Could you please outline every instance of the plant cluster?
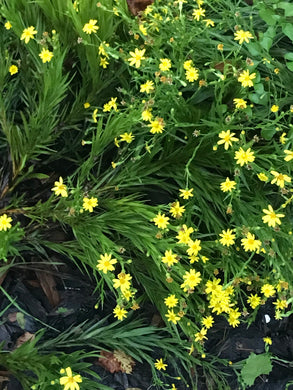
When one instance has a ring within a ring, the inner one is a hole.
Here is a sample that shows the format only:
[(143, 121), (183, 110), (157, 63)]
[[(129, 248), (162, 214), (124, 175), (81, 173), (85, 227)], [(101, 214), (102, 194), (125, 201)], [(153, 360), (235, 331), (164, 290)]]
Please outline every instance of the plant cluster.
[[(29, 264), (32, 253), (50, 261), (50, 253), (57, 253), (68, 262), (72, 262), (93, 280), (99, 297), (96, 308), (104, 305), (106, 293), (110, 291), (116, 299), (111, 319), (119, 336), (119, 348), (135, 358), (148, 360), (160, 387), (164, 387), (164, 373), (168, 367), (174, 344), (186, 372), (201, 370), (207, 375), (207, 388), (227, 388), (219, 370), (219, 359), (206, 353), (205, 342), (218, 318), (225, 318), (230, 327), (253, 323), (260, 307), (270, 301), (275, 306), (275, 320), (291, 315), (293, 268), (292, 220), (293, 102), (292, 72), (293, 6), (289, 1), (271, 0), (250, 5), (245, 0), (196, 0), (156, 1), (135, 17), (130, 14), (125, 0), (48, 1), (2, 0), (0, 34), (0, 124), (1, 128), (0, 237), (1, 275), (21, 263)], [(149, 301), (158, 309), (165, 324), (165, 338), (161, 339), (162, 356), (152, 360), (150, 352), (151, 338), (155, 344), (160, 332), (150, 327), (151, 336), (134, 347), (121, 336), (136, 324), (134, 317), (144, 317), (143, 306)], [(79, 373), (82, 355), (62, 364), (58, 385), (66, 390), (83, 388), (83, 380)], [(61, 228), (67, 234), (62, 243), (51, 240), (50, 232)], [(95, 333), (87, 329), (95, 353), (102, 349), (94, 339)], [(102, 342), (110, 347), (114, 331)], [(35, 183), (33, 195), (25, 183)], [(87, 338), (82, 338), (75, 345), (85, 346)], [(60, 339), (58, 349), (67, 344)]]

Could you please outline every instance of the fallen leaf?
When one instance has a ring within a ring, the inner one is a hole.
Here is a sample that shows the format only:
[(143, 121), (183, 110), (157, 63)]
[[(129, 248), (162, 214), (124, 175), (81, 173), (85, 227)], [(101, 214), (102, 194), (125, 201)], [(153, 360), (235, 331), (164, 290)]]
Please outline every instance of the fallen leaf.
[(35, 271), (37, 277), (44, 292), (47, 297), (49, 302), (52, 306), (52, 307), (56, 307), (60, 303), (60, 299), (58, 291), (56, 289), (56, 283), (54, 278), (53, 275), (48, 272), (44, 271), (44, 272), (39, 271)]
[(138, 14), (146, 9), (149, 4), (150, 6), (153, 2), (153, 0), (127, 0), (128, 7), (130, 11), (133, 15), (138, 15)]
[(98, 364), (111, 373), (120, 372), (122, 372), (122, 369), (120, 364), (116, 358), (115, 359), (114, 353), (105, 351), (101, 351), (101, 357), (99, 357), (98, 362)]
[(24, 332), (24, 334), (17, 339), (16, 343), (15, 348), (19, 348), (20, 346), (26, 342), (31, 340), (34, 339), (35, 336), (29, 332)]

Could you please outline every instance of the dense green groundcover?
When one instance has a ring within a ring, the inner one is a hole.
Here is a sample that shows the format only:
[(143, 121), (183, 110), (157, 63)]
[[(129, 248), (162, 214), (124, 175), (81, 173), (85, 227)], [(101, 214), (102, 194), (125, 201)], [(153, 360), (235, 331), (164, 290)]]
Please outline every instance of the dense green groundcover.
[[(214, 325), (220, 319), (226, 319), (230, 327), (253, 323), (259, 309), (269, 300), (275, 307), (274, 316), (278, 320), (291, 315), (293, 268), (292, 222), (293, 104), (293, 4), (289, 1), (271, 0), (248, 2), (241, 0), (195, 0), (157, 1), (135, 17), (130, 13), (125, 0), (79, 0), (0, 0), (0, 149), (0, 248), (2, 277), (21, 264), (33, 270), (35, 257), (53, 266), (52, 253), (58, 254), (64, 263), (73, 263), (96, 284), (97, 308), (102, 307), (109, 290), (116, 300), (110, 323), (88, 321), (77, 339), (73, 329), (46, 338), (46, 326), (36, 337), (11, 352), (2, 347), (0, 364), (21, 380), (25, 388), (44, 389), (57, 388), (69, 390), (103, 388), (98, 379), (86, 379), (84, 374), (91, 372), (88, 358), (96, 356), (104, 349), (121, 349), (135, 359), (147, 362), (153, 371), (154, 385), (160, 388), (177, 388), (166, 383), (164, 373), (174, 360), (173, 372), (196, 389), (199, 374), (206, 379), (206, 389), (228, 389), (227, 378), (220, 370), (229, 363), (207, 352), (205, 344)], [(265, 353), (246, 362), (232, 364), (242, 388), (253, 383), (256, 376), (267, 373), (271, 370), (270, 340), (267, 336)], [(160, 313), (166, 327), (158, 329), (144, 324), (144, 307), (150, 301)], [(54, 240), (50, 232), (65, 231), (63, 243)], [(248, 376), (246, 363), (260, 368), (252, 378)], [(162, 355), (153, 359), (152, 345), (160, 345)], [(17, 304), (6, 290), (1, 287), (2, 296)], [(75, 346), (74, 352), (69, 353), (62, 347)], [(56, 274), (63, 264), (54, 264)], [(181, 363), (179, 373), (175, 366), (178, 359)], [(33, 191), (30, 183), (38, 183)]]

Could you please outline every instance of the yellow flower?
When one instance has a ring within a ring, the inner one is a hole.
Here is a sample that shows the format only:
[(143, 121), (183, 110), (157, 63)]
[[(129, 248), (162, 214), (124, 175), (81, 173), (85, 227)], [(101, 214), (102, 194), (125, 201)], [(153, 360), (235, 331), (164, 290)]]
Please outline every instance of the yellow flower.
[(235, 188), (236, 184), (236, 182), (231, 180), (227, 177), (225, 181), (221, 183), (220, 182), (220, 187), (222, 192), (230, 192)]
[(162, 71), (168, 71), (171, 67), (172, 65), (170, 59), (166, 58), (162, 58), (164, 59), (160, 59), (159, 69)]
[(25, 41), (26, 45), (30, 40), (31, 39), (33, 39), (35, 34), (37, 34), (37, 32), (33, 26), (31, 26), (23, 30), (23, 32), (20, 39)]
[(166, 298), (164, 300), (165, 305), (169, 308), (172, 308), (176, 306), (178, 302), (178, 300), (173, 293), (172, 295), (170, 295)]
[(257, 175), (259, 179), (260, 180), (266, 182), (268, 179), (267, 175), (264, 173), (261, 173), (257, 174)]
[(243, 70), (245, 71), (241, 72), (238, 78), (238, 81), (242, 83), (240, 84), (244, 87), (252, 87), (254, 85), (252, 80), (255, 79), (256, 75), (256, 73), (249, 74), (249, 70)]
[(185, 70), (190, 70), (188, 69), (193, 68), (193, 61), (191, 60), (186, 60), (183, 65), (183, 66)]
[(235, 242), (235, 235), (231, 229), (227, 229), (229, 230), (222, 230), (222, 233), (218, 235), (222, 238), (219, 241), (221, 244), (228, 247), (234, 244)]
[(2, 214), (4, 215), (0, 216), (0, 231), (6, 231), (12, 227), (11, 223), (9, 222), (12, 222), (12, 218), (7, 216), (7, 214)]
[(242, 314), (238, 311), (238, 307), (237, 309), (230, 309), (229, 313), (228, 322), (232, 327), (235, 327), (239, 325), (240, 321), (238, 319), (241, 315)]
[(219, 145), (224, 144), (224, 149), (227, 150), (228, 150), (229, 146), (232, 146), (232, 142), (235, 142), (239, 140), (238, 138), (234, 137), (235, 133), (230, 133), (230, 130), (226, 130), (228, 131), (223, 131), (219, 134), (219, 138), (222, 138), (216, 143)]
[(202, 280), (200, 272), (196, 272), (195, 269), (190, 269), (190, 271), (186, 271), (184, 275), (183, 274), (184, 283), (180, 286), (185, 290), (183, 291), (187, 291), (189, 289), (194, 289), (201, 281)]
[(131, 57), (127, 60), (129, 61), (131, 66), (135, 66), (136, 68), (140, 68), (141, 64), (141, 61), (145, 59), (144, 55), (145, 53), (145, 49), (140, 50), (136, 48), (134, 52), (130, 51), (132, 52), (129, 53)]
[(206, 13), (205, 9), (204, 9), (200, 7), (198, 9), (194, 9), (192, 14), (195, 20), (199, 21), (200, 19), (200, 18), (205, 16), (205, 11)]
[(217, 45), (217, 50), (222, 51), (223, 51), (224, 45), (221, 43)]
[(141, 84), (140, 88), (140, 92), (146, 92), (148, 94), (154, 90), (154, 85), (153, 81), (148, 80), (148, 81), (145, 82), (147, 83)]
[(82, 30), (87, 34), (89, 34), (89, 35), (96, 32), (99, 28), (99, 26), (96, 26), (97, 22), (97, 20), (91, 19), (90, 19), (88, 23), (85, 24)]
[(180, 193), (180, 195), (178, 195), (184, 199), (190, 199), (188, 198), (193, 197), (192, 191), (193, 193), (193, 188), (189, 188), (191, 189), (179, 189)]
[(4, 24), (4, 27), (7, 29), (5, 30), (10, 30), (12, 27), (11, 23), (8, 21)]
[(233, 101), (235, 105), (236, 109), (243, 109), (247, 108), (247, 101), (241, 98), (234, 98)]
[(187, 244), (190, 240), (190, 234), (195, 230), (191, 227), (189, 228), (184, 224), (180, 229), (177, 236), (175, 237), (178, 239), (178, 243)]
[(172, 217), (176, 218), (180, 218), (183, 214), (185, 210), (185, 207), (180, 205), (178, 201), (173, 203), (172, 204), (170, 210)]
[(162, 358), (160, 359), (156, 359), (156, 362), (154, 364), (155, 368), (159, 370), (166, 370), (167, 364), (163, 363), (163, 359)]
[(164, 229), (168, 226), (169, 222), (169, 217), (166, 217), (165, 214), (161, 214), (161, 212), (159, 212), (156, 217), (152, 220), (159, 229)]
[(79, 375), (72, 376), (72, 371), (70, 367), (68, 367), (64, 370), (66, 371), (66, 376), (62, 376), (59, 380), (60, 381), (60, 385), (64, 386), (64, 390), (79, 390), (80, 388), (78, 384), (82, 382), (82, 377)]
[(247, 303), (252, 307), (250, 308), (254, 309), (258, 306), (259, 306), (261, 302), (261, 298), (256, 294), (255, 295), (251, 294), (247, 300)]
[(284, 131), (281, 136), (280, 135), (279, 140), (281, 144), (285, 144), (286, 140), (287, 140), (286, 135), (287, 135)]
[(248, 232), (246, 238), (241, 239), (241, 243), (244, 248), (245, 252), (250, 251), (259, 251), (259, 250), (261, 246), (261, 241), (255, 239), (255, 235)]
[(265, 344), (270, 345), (272, 345), (272, 339), (269, 337), (264, 337), (263, 340), (265, 343)]
[(203, 327), (200, 331), (195, 334), (195, 342), (202, 341), (208, 338), (206, 336), (207, 332), (207, 329)]
[(216, 293), (217, 294), (222, 290), (222, 286), (219, 283), (222, 281), (219, 279), (215, 279), (212, 281), (207, 281), (205, 285), (206, 286), (205, 293), (208, 294), (212, 293), (212, 294)]
[(147, 36), (147, 29), (142, 22), (139, 26), (139, 29), (144, 36)]
[(122, 320), (127, 317), (127, 311), (123, 308), (121, 306), (117, 305), (114, 309), (113, 311), (114, 315), (118, 320)]
[(117, 111), (117, 102), (116, 104), (117, 97), (113, 98), (113, 97), (105, 104), (104, 104), (103, 108), (103, 112), (109, 112), (113, 107), (114, 111)]
[(129, 133), (125, 132), (125, 133), (120, 135), (120, 139), (121, 137), (120, 141), (124, 141), (128, 143), (128, 144), (132, 142), (134, 139), (134, 135), (133, 137), (132, 132)]
[(213, 28), (215, 24), (213, 20), (209, 19), (204, 19), (206, 20), (202, 20), (206, 23), (206, 27), (212, 26)]
[(234, 40), (239, 41), (239, 44), (242, 44), (244, 42), (249, 43), (249, 40), (252, 39), (253, 39), (253, 37), (251, 33), (248, 31), (240, 30), (234, 33)]
[(67, 187), (63, 182), (63, 178), (61, 177), (59, 177), (59, 181), (55, 181), (54, 184), (56, 186), (51, 189), (57, 196), (60, 195), (63, 197), (67, 197), (68, 195), (67, 191)]
[(284, 152), (286, 155), (284, 158), (284, 160), (288, 162), (292, 160), (293, 158), (293, 151), (288, 150), (284, 150)]
[(11, 65), (9, 68), (9, 73), (12, 75), (16, 74), (17, 72), (18, 74), (18, 67), (15, 65)]
[(94, 197), (89, 198), (85, 197), (83, 199), (83, 209), (89, 211), (89, 212), (93, 212), (93, 208), (97, 206), (98, 204), (98, 199)]
[(84, 105), (85, 110), (86, 109), (90, 107), (90, 103), (89, 102), (85, 102)]
[(109, 64), (109, 62), (108, 62), (106, 57), (101, 57), (100, 60), (100, 64), (98, 64), (104, 68), (102, 69), (106, 69)]
[(196, 81), (199, 77), (199, 73), (197, 69), (193, 67), (190, 67), (190, 68), (186, 70), (185, 75), (186, 79), (190, 82), (192, 82)]
[(288, 305), (286, 301), (286, 300), (281, 299), (277, 299), (275, 303), (274, 301), (273, 303), (276, 307), (276, 309), (281, 310), (285, 309), (285, 307), (286, 309)]
[(154, 120), (149, 122), (151, 123), (148, 125), (147, 126), (151, 128), (150, 131), (150, 133), (155, 134), (159, 133), (159, 134), (163, 132), (164, 128), (164, 122), (163, 118), (160, 118), (158, 117)]
[(125, 291), (130, 289), (131, 285), (130, 286), (130, 281), (132, 278), (133, 277), (129, 274), (122, 272), (118, 274), (118, 278), (117, 279), (113, 279), (113, 287), (116, 289), (120, 288), (121, 292), (124, 293)]
[(279, 110), (279, 106), (277, 105), (273, 105), (271, 108), (271, 112), (275, 113)]
[(275, 178), (271, 181), (271, 185), (272, 184), (276, 183), (280, 188), (284, 188), (285, 182), (291, 182), (291, 178), (288, 175), (279, 173), (275, 171), (271, 171), (271, 173), (274, 177)]
[(106, 254), (102, 255), (101, 255), (97, 265), (96, 266), (97, 269), (105, 274), (109, 271), (114, 271), (115, 267), (112, 265), (117, 263), (117, 259), (115, 258), (112, 259), (111, 254), (104, 253)]
[(168, 265), (168, 267), (171, 267), (173, 264), (178, 263), (178, 256), (171, 251), (173, 250), (166, 250), (164, 256), (162, 257), (162, 261), (163, 263)]
[(235, 153), (235, 157), (233, 157), (237, 160), (236, 163), (242, 166), (245, 164), (248, 164), (249, 162), (253, 162), (255, 159), (253, 150), (252, 152), (250, 147), (249, 149), (248, 147), (247, 151), (244, 151), (241, 146), (241, 148), (237, 151)]
[(282, 214), (276, 214), (273, 209), (271, 205), (268, 205), (268, 209), (264, 209), (262, 210), (266, 215), (262, 217), (263, 222), (268, 224), (268, 226), (273, 227), (277, 226), (276, 225), (276, 224), (281, 225), (281, 221), (280, 218), (282, 218), (286, 215)]
[(202, 325), (207, 329), (211, 328), (213, 326), (214, 320), (212, 316), (209, 316), (202, 319)]
[(187, 254), (190, 256), (197, 256), (198, 253), (201, 249), (201, 241), (197, 239), (195, 241), (191, 240), (188, 243), (189, 248), (187, 250)]
[(151, 120), (153, 116), (151, 112), (151, 111), (150, 107), (149, 109), (143, 110), (142, 113), (142, 120), (145, 121), (151, 121)]
[(93, 111), (92, 116), (92, 120), (93, 118), (94, 123), (97, 123), (97, 117), (98, 109), (97, 108)]
[(173, 310), (168, 310), (168, 313), (164, 316), (167, 318), (168, 322), (171, 322), (176, 325), (177, 323), (180, 319), (180, 318), (176, 313), (175, 314)]
[(42, 60), (43, 63), (50, 62), (54, 55), (54, 54), (47, 49), (43, 48), (40, 54), (39, 55), (39, 56)]
[(264, 295), (264, 296), (268, 298), (271, 297), (275, 295), (275, 288), (270, 284), (265, 284), (261, 287), (261, 291)]

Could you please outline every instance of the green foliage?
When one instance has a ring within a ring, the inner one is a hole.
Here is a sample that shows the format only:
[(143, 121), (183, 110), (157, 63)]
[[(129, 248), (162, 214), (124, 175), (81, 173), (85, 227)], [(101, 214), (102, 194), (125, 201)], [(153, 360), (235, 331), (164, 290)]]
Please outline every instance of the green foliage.
[(241, 375), (243, 382), (245, 386), (252, 386), (256, 378), (261, 375), (267, 375), (271, 372), (272, 368), (271, 358), (271, 354), (267, 353), (257, 355), (253, 353), (247, 358), (241, 371)]

